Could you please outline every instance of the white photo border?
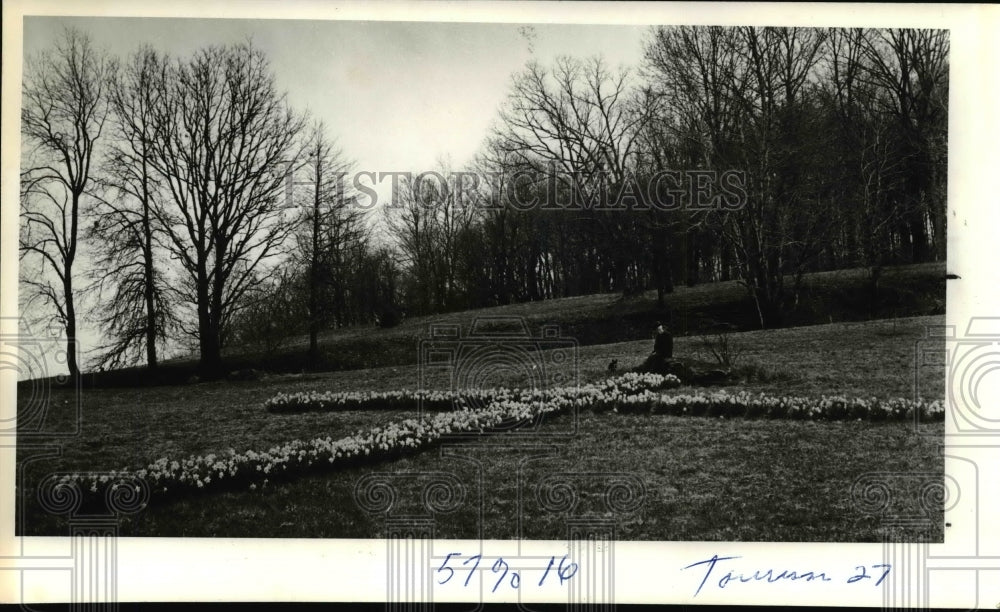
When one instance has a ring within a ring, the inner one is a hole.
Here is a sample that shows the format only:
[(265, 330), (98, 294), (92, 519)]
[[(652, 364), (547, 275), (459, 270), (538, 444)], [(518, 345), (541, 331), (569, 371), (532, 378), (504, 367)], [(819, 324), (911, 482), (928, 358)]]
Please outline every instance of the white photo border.
[[(16, 0), (3, 3), (2, 205), (0, 209), (0, 310), (6, 326), (17, 313), (17, 247), (20, 96), (24, 15), (51, 15), (415, 21), (455, 21), (527, 23), (851, 26), (937, 28), (951, 31), (948, 175), (948, 271), (962, 278), (948, 283), (946, 321), (962, 333), (972, 318), (998, 315), (1000, 278), (995, 236), (997, 195), (1000, 191), (1000, 121), (996, 116), (1000, 67), (1000, 8), (984, 5), (931, 5), (712, 3), (430, 2), (211, 1), (199, 0), (168, 3), (111, 1), (84, 3)], [(114, 567), (118, 601), (383, 601), (386, 596), (386, 540), (353, 540), (119, 538)], [(614, 603), (671, 603), (881, 606), (887, 603), (882, 590), (842, 590), (805, 582), (704, 592), (695, 598), (696, 577), (682, 567), (715, 555), (754, 558), (762, 568), (800, 565), (853, 568), (864, 563), (878, 563), (886, 552), (881, 544), (708, 543), (698, 542), (616, 542)], [(984, 518), (1000, 515), (996, 488), (984, 486), (1000, 465), (1000, 431), (984, 436), (964, 437), (949, 421), (946, 431), (946, 472), (957, 477), (967, 502), (945, 516), (952, 525), (943, 544), (915, 545), (903, 554), (922, 556), (922, 577), (907, 586), (910, 604), (971, 608), (1000, 606), (1000, 525)], [(67, 601), (68, 574), (61, 560), (73, 555), (69, 538), (23, 538), (14, 536), (14, 450), (0, 447), (0, 601), (36, 603)], [(546, 557), (565, 548), (565, 542), (487, 542), (482, 543), (485, 555), (534, 554)], [(478, 591), (434, 590), (435, 601), (479, 601)], [(555, 603), (566, 601), (566, 590), (525, 595), (524, 601)], [(435, 541), (435, 549), (473, 550), (480, 542)], [(8, 379), (0, 391), (0, 405), (14, 406), (15, 389)], [(484, 601), (517, 601), (509, 592), (499, 592)], [(33, 566), (53, 570), (28, 572)]]

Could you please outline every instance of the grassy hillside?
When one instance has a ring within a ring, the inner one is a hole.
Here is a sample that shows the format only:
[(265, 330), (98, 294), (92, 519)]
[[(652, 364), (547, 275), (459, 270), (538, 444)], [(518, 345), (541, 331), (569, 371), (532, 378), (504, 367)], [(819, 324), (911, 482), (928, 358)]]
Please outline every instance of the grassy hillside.
[[(543, 463), (528, 465), (527, 480), (553, 470), (623, 471), (638, 474), (647, 487), (648, 505), (622, 527), (621, 539), (839, 541), (880, 541), (879, 524), (852, 506), (850, 495), (853, 479), (874, 469), (943, 474), (943, 460), (938, 448), (944, 427), (938, 422), (921, 436), (907, 423), (835, 422), (831, 423), (585, 413), (577, 435), (551, 447), (553, 455)], [(141, 389), (84, 389), (76, 415), (74, 398), (65, 390), (53, 390), (44, 423), (54, 431), (68, 430), (79, 415), (81, 434), (65, 440), (61, 456), (28, 462), (32, 449), (18, 449), (25, 469), (21, 490), (30, 492), (45, 474), (55, 471), (103, 471), (144, 466), (161, 457), (177, 458), (236, 450), (264, 449), (296, 439), (343, 435), (415, 416), (405, 411), (351, 411), (278, 415), (264, 411), (263, 402), (278, 392), (414, 388), (418, 382), (418, 367), (411, 365), (352, 371), (276, 376), (257, 381), (222, 381)], [(747, 380), (732, 388), (786, 395), (829, 395), (938, 398), (944, 395), (944, 366), (922, 371), (919, 390), (914, 388), (916, 350), (929, 325), (943, 325), (943, 315), (880, 321), (834, 324), (733, 334), (732, 343), (743, 350), (737, 361)], [(122, 535), (279, 537), (379, 537), (382, 523), (364, 514), (350, 499), (357, 479), (372, 471), (472, 470), (465, 462), (448, 461), (434, 450), (372, 468), (364, 467), (306, 477), (258, 492), (224, 492), (150, 508), (122, 523)], [(440, 537), (475, 537), (480, 526), (496, 538), (515, 537), (511, 512), (523, 450), (504, 447), (502, 438), (485, 437), (478, 441), (491, 489), (503, 497), (480, 520), (473, 514), (457, 516), (442, 526)], [(585, 382), (605, 377), (608, 359), (618, 358), (624, 367), (640, 363), (652, 347), (649, 340), (580, 347), (576, 359), (561, 362), (562, 372)], [(23, 526), (25, 535), (56, 535), (66, 532), (64, 519), (45, 513), (27, 496)], [(565, 522), (533, 511), (530, 538), (557, 539), (564, 536)], [(903, 539), (940, 541), (942, 525), (903, 533)], [(675, 350), (679, 355), (702, 355), (698, 337), (679, 338)], [(446, 389), (453, 383), (446, 371), (428, 379), (430, 387)], [(525, 382), (514, 372), (501, 372), (495, 383), (519, 386)], [(479, 475), (462, 471), (464, 482), (475, 483)], [(18, 397), (22, 409), (30, 398)]]
[[(740, 283), (731, 281), (686, 287), (682, 286), (666, 297), (666, 309), (658, 308), (654, 291), (624, 300), (620, 294), (597, 294), (406, 319), (395, 328), (355, 327), (330, 331), (320, 336), (320, 362), (312, 366), (307, 361), (307, 338), (295, 338), (270, 354), (251, 347), (232, 347), (224, 357), (229, 370), (255, 369), (275, 373), (351, 370), (414, 364), (418, 361), (418, 343), (427, 337), (431, 324), (458, 324), (466, 334), (475, 320), (493, 317), (521, 317), (535, 336), (547, 325), (558, 325), (563, 337), (573, 338), (581, 347), (650, 338), (656, 321), (668, 321), (675, 336), (691, 336), (726, 325), (737, 331), (760, 329), (755, 306)], [(807, 274), (797, 307), (788, 316), (785, 327), (943, 314), (945, 298), (945, 267), (943, 262), (885, 269), (878, 302), (873, 311), (866, 288), (867, 272), (859, 269)], [(142, 367), (86, 375), (84, 386), (123, 386), (184, 383), (197, 371), (197, 359), (193, 358), (166, 360), (153, 378)]]

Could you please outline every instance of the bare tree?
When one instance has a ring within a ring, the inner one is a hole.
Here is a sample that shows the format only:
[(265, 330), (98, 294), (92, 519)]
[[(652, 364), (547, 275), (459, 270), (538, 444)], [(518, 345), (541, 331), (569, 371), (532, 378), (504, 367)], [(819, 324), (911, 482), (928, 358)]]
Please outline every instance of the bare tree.
[(180, 263), (187, 279), (184, 297), (196, 310), (197, 327), (188, 331), (198, 336), (203, 374), (210, 376), (220, 375), (224, 328), (248, 290), (261, 282), (260, 267), (281, 251), (293, 226), (284, 216), (283, 186), (287, 161), (300, 158), (296, 147), (304, 120), (295, 114), (278, 91), (264, 54), (248, 43), (222, 47), (214, 46), (200, 50), (188, 61), (171, 64), (154, 116), (158, 129), (151, 164), (162, 177), (170, 197), (154, 204), (151, 210), (164, 231), (166, 247)]
[[(605, 176), (612, 182), (623, 182), (634, 160), (640, 128), (649, 117), (645, 107), (637, 104), (629, 70), (610, 71), (599, 57), (585, 61), (564, 57), (558, 60), (551, 71), (531, 62), (523, 72), (517, 75), (507, 104), (501, 112), (502, 136), (498, 141), (523, 161), (533, 162), (540, 159), (553, 165), (560, 172), (558, 179), (569, 187), (583, 188), (585, 197), (595, 196)], [(583, 180), (581, 184), (569, 185), (573, 178)]]
[[(653, 172), (668, 169), (693, 170), (715, 174), (714, 188), (718, 188), (721, 172), (740, 168), (741, 106), (748, 87), (747, 58), (741, 47), (739, 30), (730, 27), (663, 26), (650, 29), (644, 45), (643, 73), (649, 83), (649, 95), (656, 98), (655, 115), (643, 132), (643, 163)], [(672, 287), (671, 268), (676, 269), (690, 286), (700, 281), (704, 270), (718, 281), (730, 278), (728, 259), (733, 247), (720, 239), (720, 214), (693, 204), (689, 193), (673, 196), (679, 199), (674, 210), (651, 210), (651, 223), (661, 237), (653, 243), (663, 254), (654, 253), (654, 268), (660, 279), (657, 285), (659, 302), (663, 304), (663, 292)], [(682, 182), (679, 189), (684, 192), (688, 186)]]
[[(481, 186), (483, 191), (479, 201), (486, 203), (482, 208), (481, 226), (483, 235), (482, 251), (480, 257), (485, 267), (485, 280), (481, 289), (495, 304), (504, 305), (516, 300), (519, 293), (518, 286), (527, 284), (526, 280), (519, 277), (518, 258), (530, 258), (533, 262), (537, 257), (528, 240), (519, 240), (519, 230), (524, 224), (510, 207), (505, 205), (505, 185), (514, 166), (509, 153), (494, 139), (488, 139), (477, 157), (476, 164), (478, 175), (489, 178)], [(536, 288), (532, 287), (523, 293), (530, 294)]]
[(463, 259), (477, 255), (466, 251), (464, 241), (478, 216), (480, 193), (462, 180), (463, 175), (454, 173), (449, 161), (439, 160), (437, 176), (423, 181), (420, 197), (425, 203), (425, 208), (432, 212), (434, 223), (437, 229), (435, 233), (437, 258), (436, 263), (438, 270), (435, 276), (438, 281), (435, 291), (436, 306), (440, 309), (456, 308), (459, 290), (459, 270)]
[[(500, 116), (500, 126), (493, 139), (520, 163), (539, 167), (560, 189), (572, 212), (559, 218), (557, 223), (565, 223), (567, 216), (573, 218), (576, 226), (571, 234), (583, 240), (584, 258), (558, 257), (564, 267), (582, 265), (593, 272), (581, 276), (592, 279), (592, 286), (581, 289), (597, 290), (597, 270), (602, 267), (610, 269), (611, 285), (626, 294), (636, 289), (634, 278), (635, 262), (642, 258), (643, 245), (627, 238), (635, 233), (637, 217), (616, 209), (619, 191), (636, 182), (635, 171), (642, 129), (653, 115), (655, 105), (649, 104), (635, 84), (630, 69), (610, 70), (599, 57), (584, 61), (563, 57), (550, 70), (532, 62), (515, 78), (512, 90)], [(547, 192), (543, 195), (551, 206), (559, 199), (558, 193)], [(558, 235), (558, 241), (563, 248), (570, 240)]]
[[(911, 260), (917, 262), (933, 258), (943, 259), (946, 251), (945, 224), (948, 77), (949, 63), (949, 33), (945, 30), (890, 29), (873, 31), (865, 39), (865, 58), (869, 67), (861, 77), (878, 86), (885, 94), (875, 101), (897, 130), (898, 152), (905, 174), (904, 239), (909, 243)], [(928, 224), (931, 228), (931, 236), (927, 235)]]
[(303, 331), (303, 323), (307, 318), (306, 306), (303, 302), (302, 277), (297, 269), (290, 266), (281, 266), (268, 271), (243, 294), (238, 310), (231, 318), (224, 331), (228, 342), (237, 343), (245, 350), (257, 349), (267, 357), (271, 357), (288, 342)]
[[(41, 274), (36, 278), (22, 278), (23, 282), (50, 304), (65, 327), (67, 339), (67, 365), (71, 377), (78, 377), (80, 372), (76, 351), (77, 325), (74, 278), (80, 243), (80, 224), (83, 201), (93, 184), (91, 174), (96, 145), (103, 131), (108, 111), (106, 102), (108, 62), (83, 33), (68, 28), (55, 49), (29, 60), (23, 85), (22, 130), (27, 146), (21, 178), (21, 212), (20, 257), (41, 259)], [(54, 274), (59, 284), (52, 284), (50, 274)]]
[(299, 221), (296, 255), (307, 271), (309, 338), (309, 360), (315, 365), (318, 361), (318, 334), (332, 314), (334, 325), (346, 324), (347, 270), (358, 254), (350, 251), (362, 250), (366, 232), (362, 212), (347, 192), (345, 178), (352, 164), (328, 137), (322, 124), (317, 124), (312, 128), (306, 149), (307, 159), (303, 166), (307, 180), (301, 182), (307, 187), (295, 196), (300, 200), (303, 213)]
[(872, 67), (869, 55), (872, 51), (871, 37), (878, 35), (872, 30), (860, 28), (847, 29), (831, 28), (827, 30), (825, 62), (827, 75), (822, 85), (832, 117), (838, 145), (830, 155), (830, 165), (836, 174), (836, 194), (841, 203), (839, 217), (841, 248), (853, 264), (855, 259), (868, 270), (870, 310), (874, 315), (878, 299), (879, 283), (883, 267), (893, 260), (891, 231), (902, 222), (902, 208), (899, 195), (902, 187), (903, 167), (898, 156), (892, 127), (883, 109), (886, 92), (866, 75)]
[(748, 178), (746, 205), (734, 211), (711, 211), (705, 218), (735, 257), (741, 279), (755, 303), (763, 327), (778, 325), (790, 293), (785, 286), (785, 275), (793, 275), (793, 293), (797, 293), (799, 279), (823, 246), (823, 216), (812, 176), (818, 174), (812, 166), (820, 145), (816, 138), (816, 115), (811, 94), (823, 41), (823, 33), (809, 28), (657, 28), (646, 47), (647, 73), (661, 81), (656, 85), (666, 98), (666, 124), (673, 127), (675, 147), (688, 151), (688, 161), (716, 171), (742, 169)]
[(95, 219), (89, 231), (89, 238), (100, 243), (94, 268), (97, 279), (95, 285), (99, 292), (109, 286), (114, 290), (109, 306), (98, 310), (98, 319), (103, 331), (113, 338), (102, 348), (101, 366), (119, 366), (134, 363), (143, 353), (149, 369), (157, 368), (157, 345), (163, 342), (177, 322), (173, 311), (167, 277), (156, 257), (162, 252), (157, 242), (163, 235), (153, 215), (154, 202), (162, 196), (162, 182), (152, 166), (152, 154), (159, 127), (154, 122), (155, 106), (166, 75), (166, 59), (149, 47), (143, 47), (115, 72), (109, 92), (114, 128), (100, 181), (107, 189), (108, 194), (94, 212)]
[(439, 256), (437, 249), (438, 241), (438, 229), (433, 209), (434, 201), (427, 198), (411, 176), (399, 181), (398, 190), (394, 195), (397, 203), (386, 203), (383, 207), (383, 218), (386, 227), (397, 247), (397, 254), (408, 272), (407, 287), (403, 290), (412, 313), (427, 314), (434, 309), (434, 289), (438, 283), (436, 262)]
[[(745, 283), (756, 305), (762, 327), (779, 326), (792, 297), (797, 296), (803, 274), (824, 244), (825, 215), (808, 179), (811, 160), (808, 152), (818, 141), (809, 96), (824, 39), (823, 31), (809, 28), (768, 28), (744, 27), (739, 29), (739, 42), (748, 59), (746, 95), (741, 98), (740, 113), (742, 162), (749, 176), (747, 206), (722, 217), (721, 229), (725, 240), (734, 247)], [(793, 287), (790, 293), (785, 283), (786, 274), (793, 277)]]
[[(725, 27), (662, 26), (652, 29), (644, 47), (644, 71), (656, 94), (666, 102), (658, 108), (661, 112), (655, 125), (670, 132), (677, 147), (686, 151), (688, 163), (700, 162), (704, 167), (723, 167), (732, 161), (733, 142), (738, 130), (738, 107), (747, 87), (746, 59), (738, 42), (738, 29)], [(668, 167), (661, 158), (660, 168)]]

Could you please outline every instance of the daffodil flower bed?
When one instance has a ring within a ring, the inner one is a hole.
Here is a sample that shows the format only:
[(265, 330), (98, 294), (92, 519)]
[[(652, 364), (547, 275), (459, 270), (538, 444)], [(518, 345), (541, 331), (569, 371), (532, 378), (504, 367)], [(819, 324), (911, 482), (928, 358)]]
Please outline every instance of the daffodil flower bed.
[(843, 396), (815, 398), (780, 396), (743, 392), (732, 394), (723, 391), (685, 395), (667, 395), (643, 391), (620, 399), (612, 409), (620, 413), (644, 413), (683, 416), (695, 416), (814, 420), (850, 420), (883, 421), (919, 420), (925, 422), (944, 421), (944, 404), (941, 400), (927, 401), (922, 399), (912, 400), (901, 398), (886, 399), (870, 398), (848, 398)]
[[(278, 397), (316, 400), (304, 409), (335, 410), (374, 408), (385, 409), (387, 400), (391, 408), (412, 407), (423, 397), (443, 411), (417, 419), (408, 419), (336, 440), (329, 436), (308, 441), (296, 440), (262, 451), (249, 450), (238, 454), (233, 448), (223, 455), (192, 456), (182, 460), (162, 458), (142, 469), (114, 471), (107, 474), (67, 474), (60, 477), (56, 486), (75, 489), (75, 493), (96, 502), (122, 487), (136, 487), (140, 481), (154, 499), (212, 490), (257, 489), (277, 480), (287, 479), (312, 471), (344, 468), (352, 465), (386, 460), (429, 448), (447, 434), (481, 434), (512, 429), (536, 422), (541, 416), (560, 413), (575, 407), (586, 407), (595, 402), (615, 401), (635, 391), (674, 388), (681, 383), (676, 377), (644, 374), (629, 374), (596, 385), (548, 390), (500, 390), (462, 394), (430, 393), (424, 395), (400, 393), (278, 395)], [(286, 399), (267, 403), (290, 411), (303, 410)], [(483, 408), (470, 409), (471, 400), (480, 401)]]
[[(572, 410), (586, 410), (690, 416), (828, 420), (944, 420), (944, 404), (940, 401), (838, 397), (806, 398), (719, 392), (671, 395), (658, 392), (681, 384), (674, 376), (628, 374), (602, 383), (548, 390), (501, 391), (474, 396), (489, 403), (483, 409), (469, 409), (461, 406), (379, 427), (336, 440), (328, 436), (306, 441), (296, 440), (260, 452), (249, 450), (239, 454), (233, 449), (221, 456), (211, 454), (179, 460), (162, 458), (142, 469), (115, 471), (104, 475), (68, 474), (59, 478), (57, 486), (75, 489), (74, 493), (95, 501), (114, 494), (119, 487), (145, 487), (152, 501), (211, 490), (255, 490), (277, 480), (286, 480), (314, 471), (339, 469), (360, 464), (387, 460), (430, 448), (447, 435), (482, 434), (511, 430), (538, 422), (543, 415), (557, 415)], [(337, 395), (327, 395), (309, 407), (324, 410), (346, 409)], [(372, 398), (369, 404), (360, 404), (374, 409), (383, 406)], [(298, 394), (299, 398), (316, 397), (312, 394)]]
[(418, 419), (408, 419), (336, 440), (328, 436), (307, 441), (297, 440), (260, 452), (250, 450), (239, 454), (233, 449), (221, 457), (213, 454), (188, 458), (180, 461), (162, 458), (143, 469), (114, 471), (109, 474), (65, 474), (58, 479), (57, 486), (76, 490), (74, 494), (89, 498), (91, 503), (108, 495), (120, 487), (139, 487), (140, 480), (153, 498), (174, 497), (187, 493), (215, 490), (265, 487), (271, 482), (323, 469), (338, 469), (353, 465), (390, 459), (431, 447), (447, 434), (484, 434), (517, 428), (537, 421), (542, 415), (561, 412), (575, 405), (571, 398), (552, 398), (544, 400), (535, 398), (522, 401), (507, 399), (493, 401), (484, 409), (441, 412)]
[(630, 372), (598, 383), (574, 387), (560, 387), (549, 389), (466, 389), (442, 391), (416, 390), (349, 392), (320, 392), (280, 393), (265, 402), (265, 409), (273, 413), (285, 413), (315, 411), (369, 410), (414, 410), (421, 409), (430, 411), (463, 410), (486, 406), (495, 401), (532, 401), (565, 397), (598, 397), (605, 398), (622, 397), (645, 391), (652, 391), (675, 388), (681, 384), (677, 376)]
[(264, 403), (268, 412), (281, 413), (316, 411), (371, 410), (415, 410), (422, 406), (424, 410), (437, 411), (459, 409), (484, 404), (495, 399), (506, 399), (512, 397), (516, 392), (502, 388), (499, 389), (463, 389), (459, 391), (402, 390), (388, 391), (344, 392), (320, 392), (280, 393)]

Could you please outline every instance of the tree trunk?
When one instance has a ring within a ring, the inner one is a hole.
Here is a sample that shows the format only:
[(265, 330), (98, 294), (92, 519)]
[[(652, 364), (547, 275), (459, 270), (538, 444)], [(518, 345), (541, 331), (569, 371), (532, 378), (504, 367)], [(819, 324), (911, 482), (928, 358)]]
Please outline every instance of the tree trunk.
[(668, 260), (663, 262), (662, 281), (663, 291), (666, 293), (673, 293), (675, 286), (673, 280), (671, 267)]
[[(158, 366), (156, 347), (157, 332), (156, 327), (156, 316), (154, 298), (152, 253), (148, 247), (144, 256), (144, 269), (145, 273), (144, 286), (144, 296), (147, 316), (146, 331), (146, 343), (147, 365), (150, 370), (156, 370)], [(145, 230), (147, 245), (151, 244), (149, 228), (147, 219)]]
[(67, 265), (67, 269), (64, 284), (64, 295), (66, 303), (66, 317), (67, 353), (66, 363), (71, 381), (76, 382), (80, 376), (80, 372), (77, 360), (77, 344), (76, 340), (77, 332), (76, 328), (75, 307), (73, 296), (72, 279), (70, 273), (71, 266)]
[(309, 306), (309, 345), (308, 360), (310, 365), (316, 367), (318, 360), (318, 286), (319, 282), (318, 275), (318, 264), (320, 221), (319, 222), (320, 206), (321, 172), (321, 162), (318, 148), (317, 151), (317, 177), (314, 195), (314, 202), (312, 230), (312, 248), (310, 266)]
[(538, 255), (533, 248), (526, 259), (525, 272), (528, 292), (527, 296), (529, 301), (536, 301), (540, 298), (539, 283), (536, 266), (538, 265)]
[(784, 319), (784, 315), (781, 300), (773, 296), (758, 295), (755, 301), (757, 305), (759, 317), (761, 323), (762, 329), (773, 329), (781, 327)]
[(221, 376), (221, 348), (219, 340), (219, 327), (215, 319), (216, 313), (211, 312), (215, 297), (209, 293), (215, 293), (210, 289), (206, 270), (200, 269), (198, 275), (198, 306), (199, 328), (200, 361), (199, 368), (204, 379), (208, 380), (217, 378)]
[(201, 356), (200, 367), (203, 379), (210, 380), (220, 378), (222, 374), (221, 347), (218, 340), (219, 336), (218, 324), (214, 321), (209, 321), (207, 325), (203, 327), (201, 334), (200, 347)]
[(699, 237), (691, 231), (684, 232), (685, 238), (685, 282), (688, 287), (692, 287), (699, 283), (699, 260), (698, 243)]
[(148, 178), (146, 161), (144, 156), (142, 166), (143, 214), (142, 218), (144, 269), (144, 297), (146, 312), (146, 341), (147, 367), (151, 370), (156, 370), (158, 363), (156, 351), (157, 328), (154, 295), (154, 271), (152, 247), (152, 234), (149, 207)]
[(880, 281), (882, 270), (881, 265), (873, 265), (870, 270), (870, 274), (868, 290), (869, 304), (869, 318), (873, 319), (876, 318), (878, 306), (879, 298)]
[(909, 223), (910, 233), (913, 239), (912, 248), (912, 255), (911, 259), (912, 263), (921, 263), (928, 260), (927, 254), (928, 250), (927, 246), (927, 235), (923, 210), (920, 209), (913, 214)]
[(81, 375), (77, 361), (77, 336), (75, 306), (73, 293), (72, 272), (77, 245), (78, 227), (79, 200), (82, 190), (72, 192), (72, 215), (69, 240), (69, 249), (66, 255), (63, 287), (64, 291), (66, 322), (67, 346), (67, 366), (71, 381), (76, 382)]

